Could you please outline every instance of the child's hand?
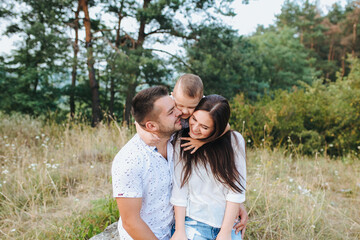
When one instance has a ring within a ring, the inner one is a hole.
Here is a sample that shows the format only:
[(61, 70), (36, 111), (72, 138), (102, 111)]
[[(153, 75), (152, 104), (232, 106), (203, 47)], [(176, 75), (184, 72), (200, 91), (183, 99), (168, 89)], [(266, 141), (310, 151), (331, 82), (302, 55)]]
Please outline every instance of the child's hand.
[(185, 140), (188, 141), (188, 142), (181, 145), (181, 147), (187, 147), (183, 149), (185, 150), (183, 151), (188, 151), (192, 149), (191, 154), (195, 153), (199, 148), (205, 144), (206, 143), (200, 140), (197, 140), (190, 137), (181, 137), (181, 140)]
[(135, 121), (136, 130), (140, 137), (147, 145), (151, 146), (155, 146), (159, 143), (160, 139), (158, 136), (152, 133), (146, 131), (136, 122)]
[(186, 237), (186, 232), (184, 231), (176, 231), (176, 229), (173, 235), (170, 240), (188, 240), (187, 235)]

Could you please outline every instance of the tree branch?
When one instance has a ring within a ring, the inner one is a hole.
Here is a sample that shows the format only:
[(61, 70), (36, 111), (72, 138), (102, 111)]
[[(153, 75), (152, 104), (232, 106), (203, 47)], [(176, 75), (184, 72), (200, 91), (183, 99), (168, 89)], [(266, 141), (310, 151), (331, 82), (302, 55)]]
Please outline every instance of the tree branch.
[(185, 66), (193, 72), (193, 73), (198, 75), (195, 70), (191, 67), (179, 57), (166, 51), (158, 49), (145, 49), (147, 50), (156, 51), (160, 52), (165, 53), (177, 59), (178, 60)]

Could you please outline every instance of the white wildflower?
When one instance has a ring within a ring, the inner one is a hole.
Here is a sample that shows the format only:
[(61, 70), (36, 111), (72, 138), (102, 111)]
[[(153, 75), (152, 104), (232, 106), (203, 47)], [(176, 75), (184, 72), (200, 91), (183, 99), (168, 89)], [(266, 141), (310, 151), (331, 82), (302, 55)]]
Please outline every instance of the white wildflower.
[(9, 172), (6, 168), (3, 172), (2, 170), (2, 174), (8, 174)]
[(37, 136), (36, 135), (35, 139), (39, 139), (41, 137)]
[(41, 134), (41, 137), (44, 137), (45, 135), (46, 134)]
[(6, 147), (9, 147), (11, 145), (9, 144), (5, 144)]
[(246, 142), (250, 143), (251, 141), (251, 139), (247, 139), (249, 140)]
[(293, 180), (292, 177), (291, 179), (290, 177), (289, 182), (291, 182), (292, 184)]
[(9, 137), (5, 135), (4, 138), (5, 139), (7, 139)]
[(92, 166), (91, 164), (90, 168), (94, 168), (93, 164)]
[(11, 232), (15, 232), (17, 230), (15, 228), (11, 230)]

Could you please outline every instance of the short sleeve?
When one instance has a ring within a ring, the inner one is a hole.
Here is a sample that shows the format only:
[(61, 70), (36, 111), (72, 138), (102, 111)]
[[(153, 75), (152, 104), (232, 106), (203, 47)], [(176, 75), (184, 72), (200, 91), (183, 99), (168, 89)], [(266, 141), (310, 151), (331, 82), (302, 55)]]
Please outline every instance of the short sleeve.
[[(243, 187), (246, 188), (246, 159), (245, 142), (241, 134), (235, 131), (233, 137), (232, 141), (232, 145), (234, 150), (235, 158), (235, 164), (238, 171), (240, 175), (240, 181)], [(231, 190), (230, 189), (226, 197), (226, 200), (232, 202), (241, 203), (245, 201), (245, 189), (241, 189), (244, 191), (241, 193), (235, 192)]]
[(120, 151), (115, 157), (112, 166), (112, 177), (113, 193), (113, 197), (117, 197), (138, 198), (142, 197), (143, 187), (143, 160), (138, 156), (134, 154), (127, 154)]
[(173, 185), (172, 194), (170, 199), (170, 203), (173, 205), (178, 206), (185, 207), (187, 206), (188, 192), (188, 186), (186, 183), (182, 188), (181, 185), (181, 178), (183, 167), (182, 161), (180, 161), (180, 141), (177, 141), (174, 147), (174, 166)]

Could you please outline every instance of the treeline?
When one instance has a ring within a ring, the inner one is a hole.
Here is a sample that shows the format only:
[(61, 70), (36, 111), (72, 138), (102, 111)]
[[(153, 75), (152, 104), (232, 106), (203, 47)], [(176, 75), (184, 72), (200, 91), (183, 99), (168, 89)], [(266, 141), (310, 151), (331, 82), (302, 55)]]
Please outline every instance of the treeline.
[(353, 59), (349, 61), (350, 71), (347, 77), (341, 77), (341, 73), (339, 70), (337, 81), (323, 84), (321, 80), (314, 81), (311, 85), (306, 85), (302, 88), (296, 88), (291, 92), (284, 90), (279, 90), (275, 92), (273, 97), (267, 95), (255, 102), (251, 102), (242, 95), (236, 96), (232, 101), (232, 105), (231, 126), (243, 134), (248, 146), (265, 147), (275, 148), (282, 147), (286, 148), (293, 153), (315, 155), (317, 154), (335, 156), (357, 156), (360, 152), (360, 63), (359, 59)]
[[(360, 1), (349, 1), (345, 7), (335, 3), (325, 15), (318, 8), (315, 1), (285, 1), (274, 25), (266, 28), (259, 26), (253, 35), (245, 37), (222, 23), (221, 16), (230, 16), (234, 14), (231, 8), (232, 0), (219, 1), (203, 0), (142, 0), (99, 1), (95, 0), (64, 1), (54, 0), (13, 0), (0, 4), (0, 18), (7, 28), (0, 34), (8, 36), (16, 35), (21, 39), (16, 44), (17, 48), (9, 54), (0, 56), (0, 110), (7, 112), (20, 112), (37, 116), (55, 115), (60, 119), (89, 119), (94, 126), (105, 118), (130, 122), (130, 101), (137, 91), (148, 86), (162, 84), (172, 87), (177, 77), (183, 73), (195, 73), (204, 80), (205, 94), (216, 93), (240, 102), (256, 113), (250, 116), (245, 110), (235, 109), (245, 116), (235, 116), (240, 119), (251, 117), (245, 123), (252, 132), (246, 135), (257, 145), (263, 140), (273, 146), (282, 145), (288, 141), (303, 144), (303, 151), (307, 153), (318, 149), (315, 145), (307, 150), (305, 142), (315, 142), (319, 134), (321, 146), (335, 145), (337, 154), (342, 154), (344, 149), (356, 149), (358, 141), (354, 140), (348, 148), (347, 141), (337, 140), (339, 132), (326, 133), (339, 122), (324, 122), (330, 115), (319, 114), (331, 111), (328, 107), (338, 101), (335, 94), (325, 97), (334, 86), (340, 87), (348, 79), (353, 65), (345, 60), (349, 58), (353, 63), (359, 57), (360, 45)], [(293, 100), (296, 105), (295, 116), (300, 119), (293, 127), (285, 125), (293, 121), (280, 122), (280, 108), (289, 109)], [(184, 51), (173, 54), (155, 48), (160, 44), (168, 44), (181, 41)], [(260, 109), (276, 108), (276, 122), (262, 114)], [(350, 96), (342, 95), (341, 102), (356, 95), (357, 88), (353, 88)], [(349, 118), (355, 118), (358, 113), (354, 110), (347, 113)], [(262, 135), (252, 128), (265, 128)], [(238, 126), (244, 124), (240, 120), (231, 124)], [(310, 107), (319, 108), (318, 113)], [(299, 103), (291, 98), (300, 98)], [(250, 5), (252, 1), (241, 1)]]

